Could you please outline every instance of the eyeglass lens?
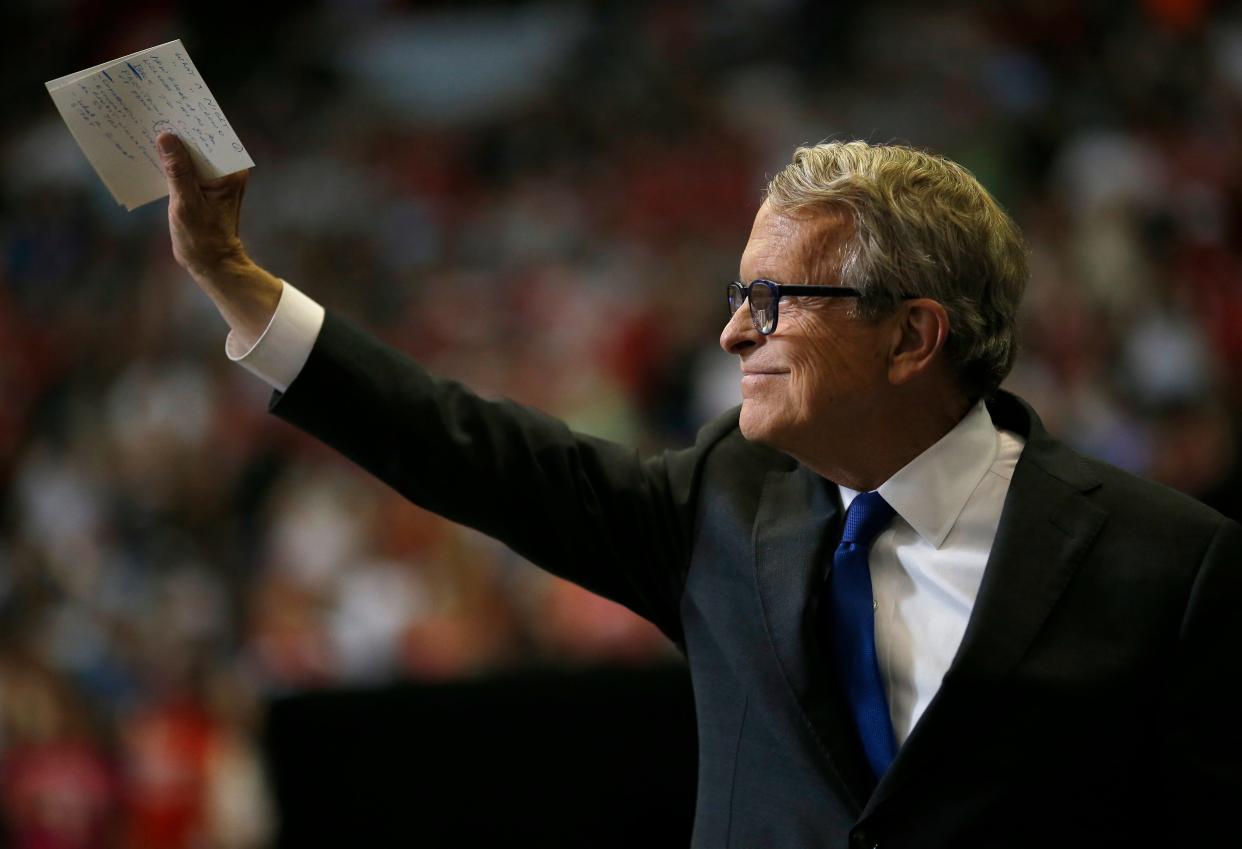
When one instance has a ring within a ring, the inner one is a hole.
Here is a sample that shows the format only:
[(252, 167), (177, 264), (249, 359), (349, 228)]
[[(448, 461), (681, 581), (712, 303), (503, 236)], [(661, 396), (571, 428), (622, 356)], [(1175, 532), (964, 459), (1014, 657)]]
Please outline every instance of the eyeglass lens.
[(749, 300), (749, 309), (752, 320), (758, 330), (762, 333), (770, 333), (774, 328), (776, 316), (776, 297), (774, 287), (764, 281), (756, 281), (747, 287), (735, 282), (728, 286), (728, 300), (730, 316), (734, 314)]
[(774, 290), (769, 284), (757, 280), (750, 288), (749, 295), (749, 302), (751, 315), (757, 328), (762, 333), (769, 333), (773, 328), (776, 312), (775, 308), (776, 302)]

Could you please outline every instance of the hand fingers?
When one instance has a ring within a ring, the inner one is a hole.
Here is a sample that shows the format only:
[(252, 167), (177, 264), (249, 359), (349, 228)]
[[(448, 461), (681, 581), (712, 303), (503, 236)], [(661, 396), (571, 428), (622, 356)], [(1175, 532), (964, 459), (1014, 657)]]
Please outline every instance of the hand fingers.
[(169, 184), (170, 193), (175, 197), (193, 197), (198, 190), (197, 175), (192, 161), (182, 142), (173, 133), (165, 132), (157, 137), (157, 148), (160, 152), (165, 174)]

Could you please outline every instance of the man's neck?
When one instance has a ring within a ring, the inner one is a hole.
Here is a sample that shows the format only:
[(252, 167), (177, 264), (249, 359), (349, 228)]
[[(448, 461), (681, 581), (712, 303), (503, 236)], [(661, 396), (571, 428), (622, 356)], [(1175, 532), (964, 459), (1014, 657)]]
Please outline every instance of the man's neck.
[(973, 402), (959, 398), (947, 403), (894, 410), (877, 415), (875, 421), (861, 424), (847, 452), (843, 453), (841, 442), (825, 446), (823, 451), (795, 457), (814, 472), (830, 481), (860, 492), (873, 491), (951, 431), (973, 407)]

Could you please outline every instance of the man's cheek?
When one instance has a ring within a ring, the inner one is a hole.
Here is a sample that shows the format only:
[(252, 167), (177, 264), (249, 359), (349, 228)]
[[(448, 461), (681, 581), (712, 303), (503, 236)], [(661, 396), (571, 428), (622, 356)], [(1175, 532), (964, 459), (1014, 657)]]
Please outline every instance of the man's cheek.
[(811, 418), (814, 411), (813, 405), (825, 400), (822, 396), (831, 389), (826, 386), (819, 386), (814, 371), (808, 369), (792, 370), (786, 387), (787, 391), (784, 401), (787, 410), (797, 421), (805, 421)]
[(828, 363), (841, 361), (844, 357), (843, 346), (838, 338), (826, 335), (811, 340), (804, 357), (808, 363)]
[(819, 341), (798, 347), (796, 351), (790, 353), (788, 359), (791, 371), (794, 375), (808, 375), (822, 365), (831, 354), (829, 344)]

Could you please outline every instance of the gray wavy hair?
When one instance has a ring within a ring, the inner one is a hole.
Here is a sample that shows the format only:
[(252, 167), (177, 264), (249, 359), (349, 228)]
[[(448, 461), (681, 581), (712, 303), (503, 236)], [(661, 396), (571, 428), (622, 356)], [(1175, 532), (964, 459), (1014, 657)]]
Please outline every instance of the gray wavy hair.
[(893, 309), (905, 293), (939, 301), (949, 314), (950, 331), (945, 349), (971, 399), (991, 394), (1009, 372), (1017, 352), (1016, 318), (1028, 275), (1026, 248), (1018, 227), (968, 170), (942, 157), (901, 145), (876, 145), (855, 141), (825, 143), (796, 149), (791, 163), (769, 181), (766, 196), (772, 211), (786, 215), (831, 209), (850, 218), (854, 231), (837, 256), (840, 284), (861, 290), (858, 311), (863, 318), (876, 318)]

